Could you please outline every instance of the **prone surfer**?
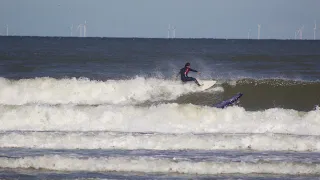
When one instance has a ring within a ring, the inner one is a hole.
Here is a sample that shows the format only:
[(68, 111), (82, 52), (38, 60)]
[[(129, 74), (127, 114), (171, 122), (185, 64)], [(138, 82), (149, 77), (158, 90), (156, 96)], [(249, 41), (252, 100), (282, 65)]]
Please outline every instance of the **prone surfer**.
[(196, 79), (192, 77), (188, 77), (188, 75), (189, 71), (196, 72), (199, 74), (201, 73), (196, 70), (190, 68), (190, 63), (188, 63), (190, 62), (186, 63), (184, 68), (180, 69), (180, 72), (176, 75), (179, 76), (179, 74), (180, 74), (182, 82), (194, 81), (198, 86), (201, 86), (197, 80), (198, 79)]

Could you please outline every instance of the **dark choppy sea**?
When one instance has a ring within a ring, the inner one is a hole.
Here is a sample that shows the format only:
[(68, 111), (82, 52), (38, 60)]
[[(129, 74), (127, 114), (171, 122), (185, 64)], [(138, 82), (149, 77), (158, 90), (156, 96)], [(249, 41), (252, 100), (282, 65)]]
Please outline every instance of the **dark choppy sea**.
[[(280, 40), (235, 40), (201, 39), (71, 38), (47, 37), (0, 37), (0, 179), (257, 179), (261, 180), (282, 179), (319, 179), (320, 173), (320, 95), (320, 41)], [(193, 83), (183, 84), (172, 77), (189, 61), (192, 68), (202, 72), (202, 75), (188, 74), (200, 80), (218, 80), (217, 84), (209, 90), (201, 91)], [(236, 106), (220, 109), (211, 106), (230, 97), (238, 92), (245, 94)]]

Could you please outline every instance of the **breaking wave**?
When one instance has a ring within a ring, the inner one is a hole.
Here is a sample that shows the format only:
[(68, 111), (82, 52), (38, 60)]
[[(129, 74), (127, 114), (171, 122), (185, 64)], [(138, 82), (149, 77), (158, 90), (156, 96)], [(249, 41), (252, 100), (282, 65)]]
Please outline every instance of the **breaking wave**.
[(176, 173), (199, 174), (219, 174), (223, 173), (228, 174), (238, 173), (245, 174), (255, 173), (286, 174), (294, 175), (309, 174), (307, 175), (315, 174), (319, 174), (320, 170), (320, 165), (318, 164), (299, 162), (275, 162), (269, 161), (245, 162), (247, 161), (237, 162), (191, 161), (177, 158), (169, 159), (165, 158), (143, 157), (126, 157), (88, 158), (65, 157), (60, 155), (43, 155), (45, 156), (16, 158), (0, 157), (0, 168), (28, 168), (41, 169), (65, 171), (89, 171), (93, 172), (102, 171), (115, 171), (157, 173)]
[(116, 132), (30, 132), (26, 132), (17, 131), (13, 132), (6, 132), (0, 133), (0, 148), (25, 148), (48, 149), (141, 149), (164, 150), (183, 150), (187, 149), (200, 150), (246, 150), (269, 151), (299, 151), (320, 152), (320, 136), (281, 134), (224, 134), (220, 133), (212, 134), (196, 134), (192, 133), (174, 134), (152, 133), (138, 133)]
[(55, 106), (39, 105), (17, 106), (0, 106), (0, 130), (6, 131), (11, 130), (57, 131), (111, 131), (134, 132), (150, 132), (173, 133), (186, 133), (190, 132), (197, 133), (278, 133), (308, 135), (320, 135), (319, 131), (320, 125), (320, 113), (319, 109), (307, 112), (302, 112), (277, 108), (260, 111), (251, 112), (239, 107), (230, 107), (226, 109), (219, 109), (207, 106), (199, 106), (190, 104), (182, 105), (174, 103), (168, 104), (153, 105), (149, 107), (104, 105), (100, 106), (77, 106), (67, 105)]
[(184, 94), (200, 91), (194, 83), (183, 84), (179, 81), (175, 81), (152, 78), (137, 77), (133, 79), (123, 80), (113, 80), (101, 81), (91, 80), (83, 78), (77, 79), (76, 78), (70, 79), (39, 78), (31, 79), (11, 80), (0, 78), (0, 104), (15, 105), (20, 105), (36, 103), (47, 104), (98, 104), (134, 104), (146, 101), (172, 100)]

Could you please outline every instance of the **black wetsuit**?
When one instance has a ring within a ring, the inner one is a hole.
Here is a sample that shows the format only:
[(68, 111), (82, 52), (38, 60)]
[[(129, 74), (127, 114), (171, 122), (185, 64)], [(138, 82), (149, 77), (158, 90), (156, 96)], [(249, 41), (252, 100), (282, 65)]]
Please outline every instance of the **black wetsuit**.
[(189, 70), (190, 71), (197, 72), (199, 71), (186, 67), (183, 68), (179, 70), (181, 71), (179, 72), (181, 77), (181, 80), (184, 82), (191, 81), (195, 81), (196, 84), (200, 86), (199, 82), (194, 78), (192, 77), (188, 77)]

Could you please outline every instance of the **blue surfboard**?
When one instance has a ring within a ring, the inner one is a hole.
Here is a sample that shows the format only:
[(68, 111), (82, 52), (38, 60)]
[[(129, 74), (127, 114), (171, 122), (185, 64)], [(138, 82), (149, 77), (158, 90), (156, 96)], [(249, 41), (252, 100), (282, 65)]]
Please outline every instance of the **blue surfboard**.
[(213, 107), (219, 108), (223, 108), (222, 109), (228, 106), (232, 105), (238, 101), (243, 95), (242, 93), (239, 93), (235, 95), (229, 99), (221, 102), (217, 104), (213, 105)]

